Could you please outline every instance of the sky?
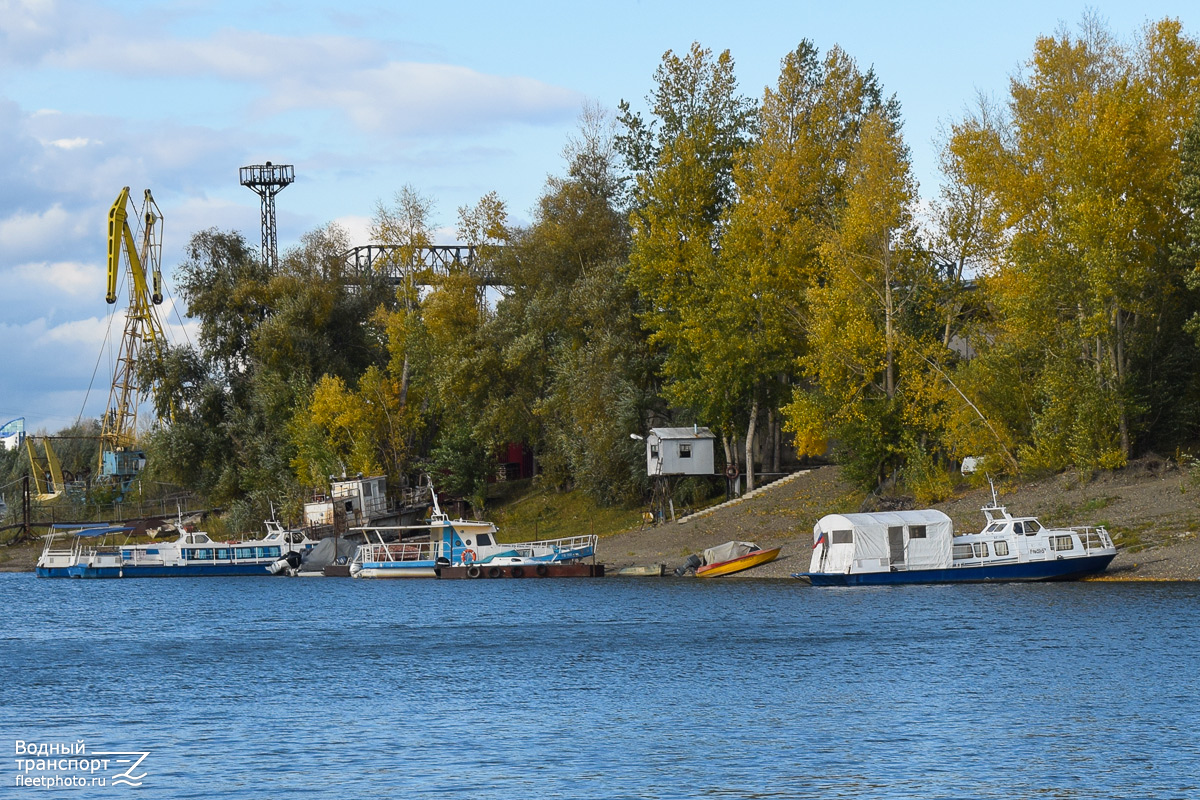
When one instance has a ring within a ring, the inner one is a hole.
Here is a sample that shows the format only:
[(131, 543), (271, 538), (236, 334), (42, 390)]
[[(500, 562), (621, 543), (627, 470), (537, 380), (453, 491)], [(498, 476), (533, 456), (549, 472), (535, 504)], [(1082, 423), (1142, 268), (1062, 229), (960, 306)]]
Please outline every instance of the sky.
[(806, 2), (610, 0), (591, 4), (523, 2), (307, 2), (303, 0), (120, 0), (0, 0), (0, 353), (0, 423), (25, 416), (28, 431), (52, 432), (104, 411), (124, 306), (104, 303), (107, 212), (124, 185), (137, 199), (149, 187), (162, 211), (168, 301), (163, 311), (177, 341), (185, 335), (172, 309), (171, 275), (193, 233), (210, 228), (239, 231), (256, 247), (260, 240), (260, 199), (238, 182), (238, 167), (269, 162), (295, 165), (296, 180), (276, 197), (279, 252), (295, 245), (303, 234), (336, 221), (356, 244), (369, 244), (370, 217), (407, 185), (433, 202), (440, 244), (453, 244), (457, 212), (493, 190), (506, 203), (512, 223), (527, 224), (548, 176), (563, 173), (562, 152), (586, 103), (613, 110), (623, 98), (644, 112), (654, 72), (666, 51), (685, 52), (692, 43), (733, 54), (741, 92), (756, 98), (778, 79), (780, 60), (806, 38), (824, 52), (837, 44), (864, 68), (873, 66), (887, 94), (897, 95), (922, 199), (937, 197), (939, 134), (984, 96), (1003, 102), (1039, 36), (1076, 30), (1086, 11), (1099, 16), (1120, 39), (1133, 39), (1147, 22), (1176, 17), (1196, 37), (1200, 8), (1193, 3), (1133, 2)]

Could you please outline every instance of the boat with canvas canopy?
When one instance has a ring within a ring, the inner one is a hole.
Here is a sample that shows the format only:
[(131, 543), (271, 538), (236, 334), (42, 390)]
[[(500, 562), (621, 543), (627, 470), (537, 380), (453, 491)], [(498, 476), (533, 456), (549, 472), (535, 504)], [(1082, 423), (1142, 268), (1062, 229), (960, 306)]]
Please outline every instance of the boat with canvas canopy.
[(1118, 552), (1104, 526), (1049, 529), (1033, 516), (1013, 516), (997, 502), (993, 488), (993, 501), (982, 509), (987, 522), (981, 532), (955, 536), (951, 519), (938, 510), (925, 510), (827, 515), (816, 523), (810, 571), (792, 575), (816, 585), (878, 585), (885, 584), (1010, 581), (1068, 581), (1103, 571)]

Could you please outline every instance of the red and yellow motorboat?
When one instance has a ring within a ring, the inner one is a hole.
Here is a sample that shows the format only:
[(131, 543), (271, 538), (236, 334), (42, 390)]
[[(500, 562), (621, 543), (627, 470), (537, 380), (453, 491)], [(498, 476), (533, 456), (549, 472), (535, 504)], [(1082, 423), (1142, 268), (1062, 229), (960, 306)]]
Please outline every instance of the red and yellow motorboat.
[[(746, 543), (731, 543), (705, 551), (705, 565), (696, 568), (696, 577), (705, 578), (726, 575), (746, 570), (775, 560), (781, 551), (780, 547), (769, 549), (759, 549), (755, 547), (747, 552), (745, 548)], [(743, 547), (726, 550), (730, 545), (743, 545)], [(743, 554), (735, 555), (740, 549)]]

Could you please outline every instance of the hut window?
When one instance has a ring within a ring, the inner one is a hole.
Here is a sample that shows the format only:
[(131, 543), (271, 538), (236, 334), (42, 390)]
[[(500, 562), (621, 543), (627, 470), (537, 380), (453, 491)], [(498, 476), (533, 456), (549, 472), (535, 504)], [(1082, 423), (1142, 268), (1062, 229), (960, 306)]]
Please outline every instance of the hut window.
[(831, 544), (853, 544), (853, 530), (836, 530), (831, 532)]
[(681, 443), (679, 446), (679, 458), (691, 458), (692, 452), (692, 447), (690, 443)]
[(996, 556), (1007, 556), (1009, 552), (1008, 542), (1004, 541), (996, 541), (993, 543), (994, 551)]
[(909, 539), (923, 539), (927, 538), (926, 527), (925, 525), (911, 525), (909, 528)]
[(659, 456), (659, 448), (657, 443), (651, 443), (650, 446), (650, 457), (656, 460)]

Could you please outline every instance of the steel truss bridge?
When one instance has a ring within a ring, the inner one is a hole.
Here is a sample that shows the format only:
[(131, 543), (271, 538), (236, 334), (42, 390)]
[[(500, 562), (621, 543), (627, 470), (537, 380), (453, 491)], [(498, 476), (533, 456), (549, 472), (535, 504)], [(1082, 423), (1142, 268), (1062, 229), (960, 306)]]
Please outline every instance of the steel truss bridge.
[(499, 247), (478, 248), (467, 245), (434, 245), (418, 247), (375, 244), (353, 248), (345, 253), (349, 276), (359, 277), (365, 274), (382, 275), (391, 285), (435, 285), (443, 278), (457, 274), (468, 274), (483, 286), (492, 287), (505, 285), (495, 272), (485, 253), (499, 251)]

